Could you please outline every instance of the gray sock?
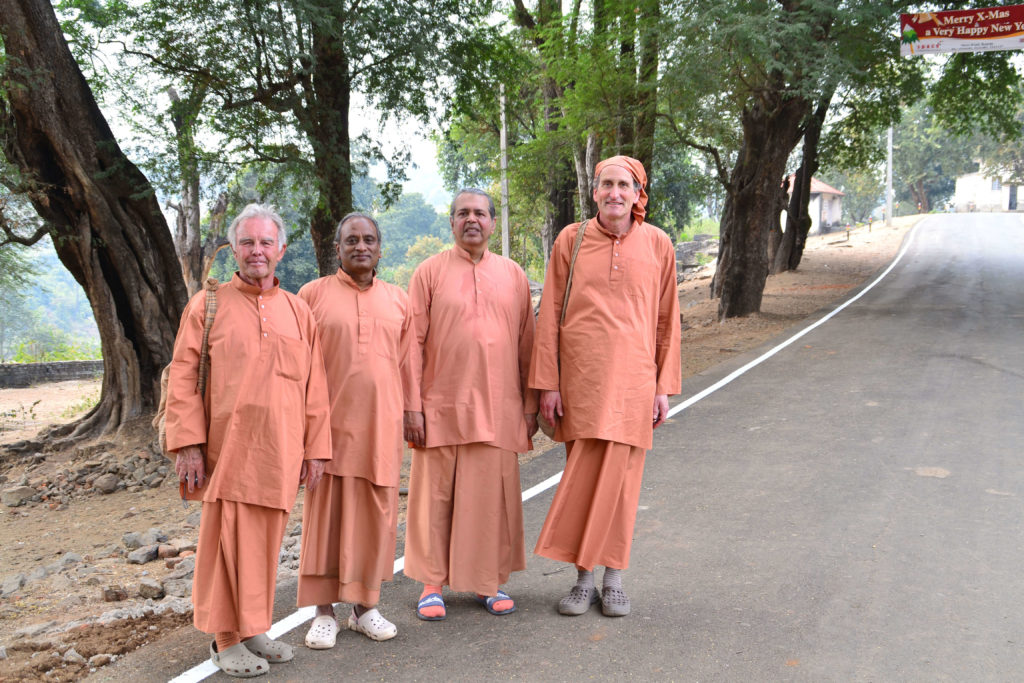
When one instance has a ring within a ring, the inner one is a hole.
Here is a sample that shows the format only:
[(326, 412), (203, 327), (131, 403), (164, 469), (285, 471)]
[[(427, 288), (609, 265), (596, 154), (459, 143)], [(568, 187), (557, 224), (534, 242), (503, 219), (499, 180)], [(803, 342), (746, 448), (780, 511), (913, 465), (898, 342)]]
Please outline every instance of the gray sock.
[(623, 570), (606, 567), (603, 576), (603, 586), (606, 590), (607, 588), (622, 590), (621, 571)]
[(594, 576), (592, 571), (578, 569), (578, 577), (576, 585), (584, 589), (589, 589), (594, 587)]

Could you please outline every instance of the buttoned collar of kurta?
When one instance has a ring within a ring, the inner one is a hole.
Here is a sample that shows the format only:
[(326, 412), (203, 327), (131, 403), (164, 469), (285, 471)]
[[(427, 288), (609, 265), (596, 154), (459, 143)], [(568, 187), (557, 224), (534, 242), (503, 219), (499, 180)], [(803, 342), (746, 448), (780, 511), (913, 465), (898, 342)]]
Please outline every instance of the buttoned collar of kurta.
[(655, 394), (678, 394), (681, 386), (680, 329), (674, 248), (666, 233), (649, 223), (634, 224), (625, 235), (616, 235), (603, 228), (598, 221), (590, 221), (577, 257), (564, 325), (559, 324), (571, 252), (580, 223), (565, 227), (555, 240), (546, 274), (529, 377), (530, 388), (561, 391), (564, 414), (556, 425), (556, 441), (597, 438), (649, 449), (652, 444), (652, 413)]
[(513, 260), (487, 251), (477, 264), (468, 252), (457, 245), (424, 261), (414, 272), (409, 289), (415, 328), (414, 351), (423, 362), (419, 368), (420, 404), (412, 408), (424, 412), (427, 448), (483, 442), (510, 451), (525, 452), (533, 447), (526, 433), (524, 414), (537, 412), (537, 394), (525, 387), (535, 325), (527, 277)]
[(334, 457), (325, 469), (328, 474), (363, 478), (379, 486), (398, 487), (402, 453), (403, 385), (413, 382), (409, 351), (412, 334), (412, 317), (407, 295), (401, 288), (374, 278), (369, 288), (361, 289), (352, 277), (339, 268), (336, 274), (318, 279), (303, 286), (298, 294), (309, 306), (315, 317), (323, 351), (331, 405), (331, 438)]
[(303, 459), (330, 459), (329, 402), (320, 344), (311, 311), (299, 298), (275, 286), (265, 291), (246, 283), (237, 276), (217, 290), (217, 313), (209, 336), (210, 374), (205, 402), (195, 389), (203, 329), (205, 292), (196, 293), (185, 309), (177, 337), (169, 376), (166, 426), (168, 449), (175, 451), (187, 445), (204, 445), (208, 483), (189, 498), (207, 501), (221, 499), (287, 510), (294, 505)]

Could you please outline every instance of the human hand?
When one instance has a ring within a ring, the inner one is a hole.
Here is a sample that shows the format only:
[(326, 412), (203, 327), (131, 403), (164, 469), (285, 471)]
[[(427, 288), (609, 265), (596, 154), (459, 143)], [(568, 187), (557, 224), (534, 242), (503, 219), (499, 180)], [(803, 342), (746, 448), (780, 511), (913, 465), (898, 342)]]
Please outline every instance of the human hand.
[(653, 423), (653, 428), (656, 428), (662, 424), (668, 416), (669, 407), (667, 394), (659, 394), (655, 396), (653, 408), (653, 415), (652, 419)]
[(300, 470), (300, 484), (305, 483), (307, 491), (313, 491), (317, 486), (321, 480), (324, 472), (326, 461), (322, 459), (316, 459), (312, 460), (304, 460)]
[(404, 439), (414, 447), (419, 448), (425, 448), (425, 421), (423, 413), (418, 411), (405, 411), (403, 421)]
[(527, 430), (527, 434), (528, 438), (532, 438), (537, 432), (539, 427), (536, 413), (528, 413), (524, 414)]
[(540, 412), (548, 423), (553, 426), (556, 424), (556, 416), (560, 418), (563, 414), (563, 406), (559, 390), (545, 390), (540, 392), (540, 400), (539, 402)]
[(185, 482), (187, 493), (193, 493), (196, 488), (202, 488), (206, 480), (204, 459), (202, 451), (198, 445), (184, 446), (177, 451), (177, 456), (175, 460), (175, 470), (180, 482)]

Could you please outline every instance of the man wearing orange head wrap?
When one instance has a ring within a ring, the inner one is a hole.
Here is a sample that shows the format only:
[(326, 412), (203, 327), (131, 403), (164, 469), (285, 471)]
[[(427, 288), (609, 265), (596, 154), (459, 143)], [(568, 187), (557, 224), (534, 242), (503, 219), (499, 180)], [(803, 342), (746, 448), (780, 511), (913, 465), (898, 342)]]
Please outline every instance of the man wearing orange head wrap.
[[(653, 430), (667, 418), (669, 395), (680, 392), (680, 332), (675, 257), (672, 241), (662, 230), (646, 222), (646, 174), (640, 161), (620, 155), (597, 164), (592, 194), (599, 210), (596, 219), (567, 226), (556, 238), (548, 265), (532, 357), (529, 386), (541, 390), (540, 412), (555, 428), (555, 440), (566, 442), (567, 464), (535, 549), (536, 554), (577, 565), (578, 582), (558, 605), (562, 615), (581, 615), (599, 600), (606, 616), (623, 616), (630, 612), (630, 602), (622, 588), (621, 573), (628, 565), (646, 450), (652, 446)], [(593, 570), (598, 564), (605, 567), (602, 592), (595, 588)], [(570, 265), (578, 233), (584, 231), (574, 265)], [(569, 298), (562, 321), (563, 300)], [(565, 292), (572, 271), (571, 287)]]

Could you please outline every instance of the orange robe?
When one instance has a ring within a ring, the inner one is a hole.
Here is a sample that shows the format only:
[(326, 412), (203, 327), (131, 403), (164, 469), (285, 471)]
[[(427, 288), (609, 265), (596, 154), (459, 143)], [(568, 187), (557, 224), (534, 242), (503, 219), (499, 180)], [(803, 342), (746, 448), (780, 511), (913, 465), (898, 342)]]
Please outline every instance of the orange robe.
[[(494, 595), (509, 573), (525, 567), (522, 533), (522, 511), (516, 453), (532, 449), (523, 415), (537, 411), (537, 395), (525, 385), (533, 340), (534, 322), (527, 278), (521, 268), (511, 260), (488, 252), (475, 264), (466, 250), (456, 246), (423, 262), (414, 273), (409, 290), (414, 319), (415, 342), (413, 351), (423, 363), (412, 365), (419, 374), (419, 395), (408, 396), (407, 409), (425, 413), (426, 448), (414, 450), (410, 484), (405, 573), (412, 578), (432, 585), (450, 585), (452, 589)], [(487, 547), (473, 545), (487, 537)]]
[(577, 257), (564, 325), (559, 323), (573, 244), (580, 224), (569, 225), (557, 236), (548, 265), (529, 380), (531, 388), (560, 391), (564, 416), (556, 421), (555, 440), (566, 441), (567, 465), (534, 550), (537, 554), (590, 569), (596, 564), (622, 569), (627, 568), (646, 450), (652, 446), (652, 410), (656, 394), (677, 394), (681, 388), (679, 312), (674, 249), (668, 236), (653, 225), (636, 221), (625, 235), (615, 236), (592, 219)]
[(276, 286), (264, 292), (236, 276), (217, 290), (217, 313), (209, 336), (210, 372), (205, 399), (195, 391), (204, 318), (205, 292), (195, 294), (182, 316), (169, 375), (166, 428), (168, 449), (174, 451), (189, 445), (203, 445), (208, 482), (187, 497), (209, 504), (202, 517), (193, 591), (196, 627), (207, 632), (239, 631), (243, 637), (265, 631), (270, 625), (278, 554), (289, 510), (294, 506), (303, 459), (330, 459), (329, 403), (322, 356), (313, 316), (304, 302)]
[(525, 546), (518, 461), (515, 453), (483, 444), (468, 444), (414, 450), (408, 500), (405, 563), (405, 575), (428, 585), (447, 585), (456, 591), (495, 595), (499, 586), (508, 581), (511, 572), (525, 569)]
[(341, 268), (334, 274), (306, 284), (298, 295), (308, 303), (316, 319), (324, 356), (331, 406), (331, 438), (334, 456), (327, 466), (323, 482), (305, 497), (297, 605), (318, 605), (340, 601), (372, 606), (378, 602), (381, 582), (392, 580), (396, 541), (399, 478), (402, 456), (403, 385), (413, 381), (409, 365), (412, 318), (405, 291), (375, 278), (367, 289), (361, 290)]

